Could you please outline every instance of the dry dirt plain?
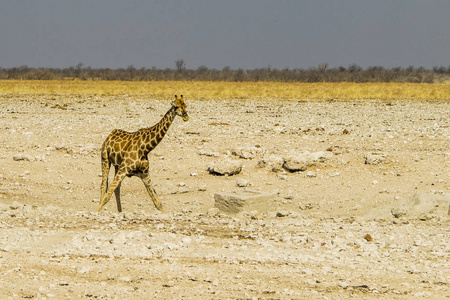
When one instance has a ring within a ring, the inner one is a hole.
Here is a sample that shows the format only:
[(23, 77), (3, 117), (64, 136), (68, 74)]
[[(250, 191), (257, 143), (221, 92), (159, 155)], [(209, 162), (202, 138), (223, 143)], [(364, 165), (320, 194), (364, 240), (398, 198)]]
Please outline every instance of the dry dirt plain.
[[(435, 101), (313, 101), (301, 100), (191, 101), (186, 96), (190, 121), (175, 120), (161, 144), (149, 155), (153, 182), (167, 212), (163, 214), (156, 210), (139, 178), (126, 178), (122, 185), (122, 213), (117, 213), (114, 196), (100, 213), (96, 213), (100, 192), (100, 145), (113, 128), (132, 131), (155, 124), (170, 107), (170, 101), (151, 100), (134, 96), (20, 95), (2, 94), (0, 100), (0, 299), (34, 298), (127, 299), (319, 299), (376, 298), (403, 299), (418, 298), (441, 299), (450, 297), (450, 224), (448, 215), (450, 184), (450, 103)], [(214, 193), (226, 191), (244, 190), (278, 193), (270, 211), (248, 211), (230, 216), (214, 208)], [(273, 171), (270, 166), (260, 167), (266, 157), (287, 157), (305, 152), (327, 151), (333, 154), (322, 162), (317, 162), (301, 172)], [(206, 166), (229, 159), (242, 163), (242, 173), (232, 176), (210, 175)], [(364, 163), (366, 153), (383, 153), (382, 162), (373, 165)]]

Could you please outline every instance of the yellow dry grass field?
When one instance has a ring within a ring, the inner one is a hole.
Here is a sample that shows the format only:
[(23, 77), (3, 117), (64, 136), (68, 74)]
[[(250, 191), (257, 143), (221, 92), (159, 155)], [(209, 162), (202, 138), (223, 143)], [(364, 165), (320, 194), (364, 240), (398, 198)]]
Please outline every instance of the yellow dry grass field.
[(152, 81), (134, 82), (130, 81), (56, 80), (43, 81), (37, 80), (0, 80), (0, 93), (29, 94), (72, 94), (105, 96), (124, 95), (144, 96), (159, 99), (164, 99), (173, 94), (182, 93), (191, 99), (224, 99), (228, 100), (239, 99), (260, 99), (267, 100), (274, 99), (281, 100), (288, 99), (321, 100), (339, 99), (344, 100), (362, 100), (369, 99), (392, 100), (450, 100), (450, 84), (385, 83), (293, 83), (271, 82), (229, 82), (185, 81)]

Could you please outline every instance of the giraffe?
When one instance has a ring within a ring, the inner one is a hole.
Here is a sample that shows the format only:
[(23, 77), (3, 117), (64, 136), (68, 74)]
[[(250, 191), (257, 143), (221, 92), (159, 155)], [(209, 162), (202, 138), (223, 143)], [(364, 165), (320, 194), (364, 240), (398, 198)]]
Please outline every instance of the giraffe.
[[(149, 164), (147, 155), (158, 145), (165, 135), (174, 119), (176, 115), (180, 116), (184, 121), (188, 121), (189, 117), (186, 111), (186, 105), (181, 94), (180, 99), (175, 94), (175, 99), (172, 103), (171, 107), (159, 122), (153, 126), (148, 128), (143, 128), (135, 132), (128, 132), (118, 129), (113, 130), (103, 143), (101, 150), (101, 156), (102, 176), (100, 205), (97, 211), (98, 213), (109, 200), (114, 192), (117, 204), (118, 212), (122, 211), (120, 196), (120, 189), (121, 183), (125, 177), (137, 176), (142, 180), (155, 206), (158, 210), (163, 211), (162, 206), (156, 195), (151, 183), (149, 175)], [(108, 176), (111, 165), (115, 167), (115, 176), (110, 186), (108, 188)]]

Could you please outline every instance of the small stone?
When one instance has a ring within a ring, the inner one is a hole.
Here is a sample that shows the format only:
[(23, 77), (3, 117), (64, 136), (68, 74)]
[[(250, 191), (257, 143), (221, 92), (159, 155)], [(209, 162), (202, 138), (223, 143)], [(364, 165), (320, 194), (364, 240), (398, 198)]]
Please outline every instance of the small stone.
[(176, 194), (181, 194), (188, 193), (190, 192), (189, 188), (188, 188), (184, 186), (180, 186), (180, 188), (179, 186), (176, 192)]
[(198, 151), (198, 155), (202, 155), (212, 157), (220, 157), (220, 154), (217, 152), (207, 151), (202, 149)]
[(289, 215), (290, 213), (287, 211), (279, 211), (276, 213), (276, 217), (285, 217)]
[(311, 203), (305, 203), (307, 204), (303, 204), (298, 207), (302, 210), (309, 210), (314, 208), (313, 204)]
[(244, 215), (248, 216), (249, 217), (251, 218), (249, 219), (256, 220), (261, 219), (263, 218), (263, 214), (257, 211), (258, 210), (254, 210), (249, 212), (244, 212)]
[(427, 221), (432, 219), (434, 217), (429, 214), (422, 214), (419, 216), (419, 220), (423, 221)]
[(203, 184), (204, 185), (201, 185), (198, 187), (198, 191), (206, 191), (207, 190), (207, 186)]
[(123, 219), (132, 220), (135, 216), (133, 212), (127, 212), (123, 213)]
[(374, 241), (373, 240), (373, 239), (370, 234), (366, 234), (364, 237), (364, 239), (368, 242)]
[(381, 163), (386, 160), (387, 155), (383, 153), (380, 153), (370, 152), (365, 154), (365, 164), (374, 165), (376, 165)]
[(31, 162), (35, 160), (31, 155), (23, 154), (17, 154), (13, 156), (13, 160), (16, 161), (27, 161)]
[(19, 202), (15, 201), (13, 201), (10, 206), (9, 208), (12, 210), (22, 209), (26, 206), (25, 205)]
[(236, 185), (239, 187), (248, 187), (250, 185), (249, 181), (245, 179), (240, 178), (236, 180)]
[(192, 240), (190, 237), (186, 237), (182, 239), (182, 241), (183, 245), (187, 245), (191, 244)]
[(215, 208), (210, 208), (208, 211), (208, 215), (214, 216), (218, 214), (220, 211), (218, 208), (214, 207)]
[(310, 178), (317, 177), (317, 173), (312, 171), (308, 171), (305, 175), (305, 177)]
[(119, 280), (126, 282), (131, 282), (131, 279), (128, 277), (121, 277)]
[(399, 218), (405, 216), (407, 212), (406, 211), (405, 209), (399, 208), (395, 208), (391, 209), (392, 216), (393, 215), (395, 218)]
[(285, 174), (277, 174), (278, 179), (283, 180), (287, 180), (288, 178), (289, 177)]

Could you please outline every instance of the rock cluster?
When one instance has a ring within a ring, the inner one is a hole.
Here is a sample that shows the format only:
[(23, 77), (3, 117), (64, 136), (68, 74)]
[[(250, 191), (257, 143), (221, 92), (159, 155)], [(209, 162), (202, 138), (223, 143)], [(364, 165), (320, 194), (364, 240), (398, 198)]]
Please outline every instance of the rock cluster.
[(306, 171), (310, 167), (320, 163), (324, 163), (333, 156), (333, 153), (328, 151), (322, 151), (310, 153), (309, 151), (305, 151), (301, 153), (291, 153), (283, 157), (271, 154), (272, 155), (266, 155), (259, 161), (257, 166), (261, 168), (268, 167), (270, 171), (277, 172), (284, 170), (291, 172)]

